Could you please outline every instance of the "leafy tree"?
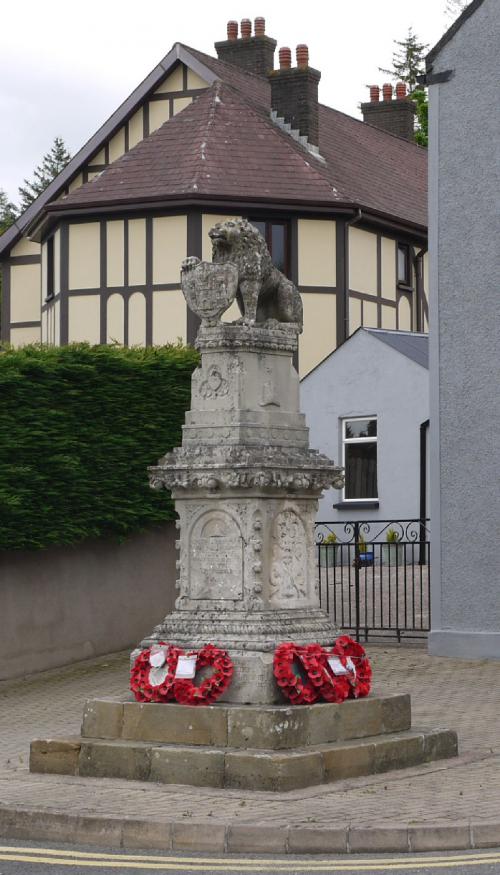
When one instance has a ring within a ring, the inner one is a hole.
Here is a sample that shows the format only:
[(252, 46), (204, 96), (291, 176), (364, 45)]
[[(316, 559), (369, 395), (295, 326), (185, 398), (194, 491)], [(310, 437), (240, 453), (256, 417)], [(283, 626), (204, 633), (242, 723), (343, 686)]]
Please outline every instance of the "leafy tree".
[(68, 151), (62, 138), (56, 137), (51, 149), (43, 158), (41, 164), (36, 167), (34, 171), (32, 181), (24, 179), (24, 186), (19, 187), (20, 202), (21, 210), (25, 210), (47, 187), (54, 178), (61, 172), (71, 159), (71, 155)]
[(415, 141), (420, 145), (424, 147), (428, 147), (428, 97), (426, 88), (420, 87), (415, 90), (410, 96), (416, 105), (417, 123), (417, 128), (415, 132)]
[(13, 203), (9, 201), (6, 192), (2, 189), (0, 189), (0, 235), (4, 233), (15, 221), (17, 217), (17, 209)]
[(400, 48), (393, 52), (392, 69), (379, 68), (380, 71), (390, 76), (395, 80), (405, 82), (410, 93), (414, 92), (417, 86), (417, 77), (421, 75), (425, 72), (425, 66), (424, 61), (428, 44), (420, 43), (417, 36), (410, 27), (406, 38), (402, 41), (394, 40), (395, 45)]

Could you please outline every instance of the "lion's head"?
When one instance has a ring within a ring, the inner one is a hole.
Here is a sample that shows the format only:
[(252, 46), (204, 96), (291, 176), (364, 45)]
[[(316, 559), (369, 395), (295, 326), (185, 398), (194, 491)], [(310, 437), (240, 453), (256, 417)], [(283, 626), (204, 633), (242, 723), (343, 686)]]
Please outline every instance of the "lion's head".
[(236, 263), (243, 257), (247, 260), (258, 254), (261, 258), (265, 256), (270, 259), (266, 243), (259, 231), (249, 222), (245, 219), (229, 219), (223, 222), (218, 223), (208, 232), (212, 242), (212, 259), (213, 263), (229, 261)]

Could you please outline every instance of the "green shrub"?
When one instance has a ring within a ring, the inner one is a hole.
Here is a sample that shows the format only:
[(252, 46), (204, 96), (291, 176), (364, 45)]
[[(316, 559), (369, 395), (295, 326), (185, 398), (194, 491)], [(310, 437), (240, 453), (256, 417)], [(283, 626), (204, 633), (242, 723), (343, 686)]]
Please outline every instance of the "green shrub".
[(119, 347), (78, 344), (49, 349), (38, 345), (17, 349), (5, 348), (0, 353), (0, 549), (36, 549), (55, 544), (72, 544), (91, 537), (121, 537), (174, 517), (173, 502), (165, 491), (154, 491), (148, 486), (147, 465), (155, 464), (161, 455), (180, 443), (185, 410), (189, 407), (191, 374), (199, 359), (195, 350), (178, 346), (124, 349)]

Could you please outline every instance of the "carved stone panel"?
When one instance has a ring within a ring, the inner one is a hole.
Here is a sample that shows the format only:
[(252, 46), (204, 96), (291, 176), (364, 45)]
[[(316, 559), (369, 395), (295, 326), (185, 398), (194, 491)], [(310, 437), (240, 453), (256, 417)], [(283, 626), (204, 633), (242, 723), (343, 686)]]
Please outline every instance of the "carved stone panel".
[(201, 517), (193, 527), (190, 536), (189, 555), (190, 559), (189, 594), (191, 599), (215, 599), (238, 600), (243, 598), (243, 538), (237, 522), (225, 511), (210, 511)]
[(296, 603), (308, 599), (307, 572), (307, 538), (304, 525), (298, 514), (292, 509), (286, 509), (278, 513), (274, 521), (272, 547), (272, 562), (270, 580), (270, 601), (275, 603), (288, 604), (292, 607)]

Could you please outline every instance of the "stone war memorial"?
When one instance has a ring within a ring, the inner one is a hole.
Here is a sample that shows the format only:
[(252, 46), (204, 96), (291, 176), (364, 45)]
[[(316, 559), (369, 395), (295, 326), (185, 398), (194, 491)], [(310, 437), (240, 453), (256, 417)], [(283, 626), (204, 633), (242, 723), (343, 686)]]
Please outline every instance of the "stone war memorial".
[[(369, 695), (371, 669), (362, 647), (341, 634), (320, 606), (313, 531), (318, 500), (325, 488), (342, 485), (342, 468), (309, 446), (308, 431), (299, 403), (299, 379), (292, 362), (302, 327), (302, 306), (298, 289), (274, 267), (262, 235), (246, 220), (229, 220), (210, 229), (214, 259), (209, 264), (190, 257), (182, 263), (181, 280), (186, 303), (201, 321), (196, 342), (202, 359), (192, 378), (191, 409), (186, 415), (181, 445), (150, 469), (151, 486), (171, 490), (178, 515), (178, 594), (174, 611), (162, 620), (132, 655), (131, 692), (116, 699), (87, 701), (80, 738), (33, 741), (31, 748), (31, 771), (205, 786), (282, 791), (406, 767), (457, 754), (457, 739), (453, 730), (412, 730), (409, 695)], [(242, 317), (231, 324), (220, 319), (236, 299)]]

